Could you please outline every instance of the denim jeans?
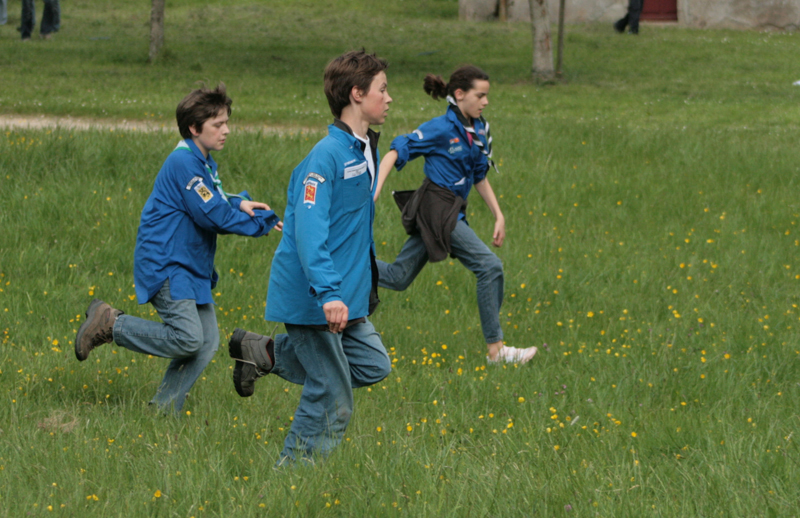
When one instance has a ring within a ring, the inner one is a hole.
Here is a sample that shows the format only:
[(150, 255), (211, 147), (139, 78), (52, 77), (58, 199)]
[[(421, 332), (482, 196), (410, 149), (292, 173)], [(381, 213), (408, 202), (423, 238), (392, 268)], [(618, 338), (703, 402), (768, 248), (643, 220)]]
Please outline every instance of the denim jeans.
[(160, 323), (128, 315), (120, 315), (114, 324), (113, 333), (114, 340), (118, 345), (139, 353), (172, 359), (167, 369), (164, 377), (151, 403), (156, 405), (164, 412), (170, 411), (179, 414), (183, 407), (187, 394), (205, 368), (211, 361), (219, 346), (219, 332), (213, 304), (198, 305), (192, 299), (172, 300), (169, 289), (169, 281), (167, 280), (151, 302), (164, 323)]
[[(40, 32), (43, 36), (59, 30), (60, 26), (60, 9), (59, 0), (44, 0), (44, 10), (41, 25)], [(35, 4), (34, 0), (22, 0), (21, 29), (20, 27), (22, 39), (30, 38), (35, 26)]]
[(380, 337), (369, 320), (349, 326), (341, 333), (336, 334), (308, 326), (286, 324), (287, 333), (275, 337), (275, 364), (271, 372), (293, 383), (303, 385), (302, 394), (281, 454), (278, 464), (309, 461), (316, 455), (324, 458), (340, 443), (354, 409), (353, 389), (375, 384), (384, 379), (391, 372), (391, 363)]
[[(504, 289), (504, 279), (502, 262), (475, 233), (464, 220), (459, 220), (451, 235), (451, 252), (462, 264), (477, 276), (477, 300), (482, 329), (487, 344), (503, 340), (503, 334), (500, 324), (499, 314), (503, 299)], [(380, 287), (397, 291), (403, 291), (410, 285), (428, 261), (428, 255), (421, 237), (417, 234), (409, 237), (394, 262), (390, 264), (377, 260)]]
[(5, 25), (7, 22), (7, 0), (0, 0), (0, 25)]

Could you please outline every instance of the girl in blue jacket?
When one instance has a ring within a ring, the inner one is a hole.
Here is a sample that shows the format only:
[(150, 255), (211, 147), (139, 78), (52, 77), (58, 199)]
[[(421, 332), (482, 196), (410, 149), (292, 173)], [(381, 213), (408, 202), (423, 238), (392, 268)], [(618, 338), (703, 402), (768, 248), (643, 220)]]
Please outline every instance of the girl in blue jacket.
[[(429, 74), (424, 79), (424, 90), (436, 100), (444, 97), (448, 102), (448, 112), (423, 124), (411, 133), (394, 138), (390, 150), (380, 163), (378, 183), (375, 194), (376, 199), (392, 168), (401, 170), (407, 162), (421, 156), (425, 158), (424, 170), (426, 181), (415, 196), (421, 196), (417, 203), (409, 202), (414, 208), (410, 215), (407, 207), (404, 211), (404, 219), (415, 220), (420, 231), (411, 234), (393, 263), (378, 262), (379, 286), (398, 291), (405, 290), (431, 258), (442, 259), (441, 248), (451, 254), (476, 275), (478, 305), (482, 328), (488, 349), (487, 362), (527, 363), (536, 353), (537, 347), (520, 349), (503, 345), (503, 335), (498, 314), (502, 305), (504, 280), (502, 262), (467, 224), (464, 212), (469, 191), (474, 186), (495, 217), (492, 246), (501, 247), (505, 238), (505, 220), (487, 176), (488, 169), (493, 166), (489, 125), (481, 115), (488, 102), (489, 76), (478, 67), (469, 65), (457, 69), (446, 84), (441, 76)], [(451, 218), (454, 206), (459, 212)]]

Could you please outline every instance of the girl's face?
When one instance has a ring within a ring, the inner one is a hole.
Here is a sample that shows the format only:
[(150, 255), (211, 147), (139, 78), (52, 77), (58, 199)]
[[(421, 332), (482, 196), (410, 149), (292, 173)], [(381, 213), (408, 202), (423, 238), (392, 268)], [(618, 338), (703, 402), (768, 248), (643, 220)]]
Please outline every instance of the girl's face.
[(480, 117), (484, 108), (488, 103), (488, 94), (490, 87), (489, 81), (477, 79), (472, 82), (472, 87), (466, 92), (458, 88), (455, 92), (456, 103), (464, 115), (470, 118), (475, 119)]

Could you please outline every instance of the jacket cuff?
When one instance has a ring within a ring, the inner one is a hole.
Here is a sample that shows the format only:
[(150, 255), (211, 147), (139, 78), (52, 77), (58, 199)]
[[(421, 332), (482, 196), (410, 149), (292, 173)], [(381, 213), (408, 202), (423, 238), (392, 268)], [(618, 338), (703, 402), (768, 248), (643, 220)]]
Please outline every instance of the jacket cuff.
[(398, 157), (395, 162), (395, 168), (398, 172), (405, 166), (408, 161), (409, 155), (409, 150), (407, 145), (395, 145), (396, 138), (390, 146), (390, 150), (396, 150)]
[(317, 294), (317, 299), (321, 308), (325, 304), (329, 302), (336, 301), (342, 301), (341, 294), (339, 290), (333, 290), (321, 294)]

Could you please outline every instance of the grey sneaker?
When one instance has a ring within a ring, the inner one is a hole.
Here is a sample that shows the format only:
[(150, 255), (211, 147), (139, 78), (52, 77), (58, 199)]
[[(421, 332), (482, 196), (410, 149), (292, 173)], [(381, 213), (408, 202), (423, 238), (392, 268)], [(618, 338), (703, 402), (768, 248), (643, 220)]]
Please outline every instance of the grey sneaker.
[(250, 397), (254, 392), (254, 385), (257, 378), (267, 375), (272, 370), (273, 362), (267, 351), (268, 343), (273, 342), (272, 338), (236, 328), (229, 342), (229, 354), (236, 362), (233, 375), (234, 386), (237, 392), (241, 397)]
[(86, 360), (93, 349), (103, 344), (113, 342), (113, 327), (117, 317), (125, 313), (120, 310), (115, 309), (108, 304), (98, 299), (94, 299), (90, 304), (86, 312), (86, 319), (77, 332), (75, 343), (75, 353), (78, 360), (82, 361)]

